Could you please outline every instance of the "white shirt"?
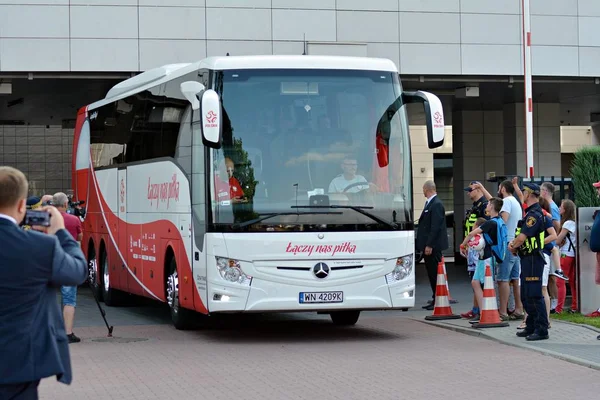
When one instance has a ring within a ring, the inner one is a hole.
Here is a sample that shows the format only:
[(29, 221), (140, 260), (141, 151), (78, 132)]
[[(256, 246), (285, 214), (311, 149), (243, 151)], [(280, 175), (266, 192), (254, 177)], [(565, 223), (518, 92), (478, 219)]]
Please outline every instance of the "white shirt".
[(350, 193), (354, 193), (368, 189), (367, 181), (364, 177), (360, 175), (355, 175), (354, 179), (348, 180), (346, 179), (343, 174), (339, 175), (332, 180), (329, 186), (329, 193), (343, 193), (344, 189), (352, 184), (357, 183), (365, 183), (365, 185), (358, 185), (351, 188), (346, 192)]
[(435, 195), (434, 193), (431, 197), (427, 198), (426, 202), (425, 203), (424, 208), (426, 208), (428, 204), (433, 198), (437, 196), (437, 192)]
[(569, 237), (571, 241), (567, 238), (565, 236), (565, 243), (560, 247), (561, 254), (571, 257), (575, 257), (575, 249), (570, 245), (572, 241), (574, 247), (577, 245), (576, 230), (576, 223), (572, 220), (568, 220), (563, 224), (562, 229), (566, 229), (570, 233)]
[(522, 215), (523, 211), (518, 201), (513, 195), (509, 195), (503, 199), (503, 205), (500, 214), (501, 216), (503, 212), (507, 212), (509, 216), (506, 222), (508, 242), (512, 241), (515, 237), (515, 234), (517, 227), (518, 222), (522, 219)]
[(0, 214), (0, 218), (8, 220), (12, 222), (16, 225), (17, 225), (17, 221), (12, 217), (4, 214)]

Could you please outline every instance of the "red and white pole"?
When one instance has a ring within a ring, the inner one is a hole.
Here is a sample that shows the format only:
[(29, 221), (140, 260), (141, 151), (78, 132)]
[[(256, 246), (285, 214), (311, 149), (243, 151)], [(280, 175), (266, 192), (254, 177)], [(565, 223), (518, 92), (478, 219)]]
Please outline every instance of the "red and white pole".
[(530, 15), (530, 0), (522, 0), (523, 28), (523, 51), (524, 65), (525, 109), (526, 148), (526, 175), (529, 179), (534, 176), (533, 133), (533, 103), (532, 96), (531, 67), (531, 38)]

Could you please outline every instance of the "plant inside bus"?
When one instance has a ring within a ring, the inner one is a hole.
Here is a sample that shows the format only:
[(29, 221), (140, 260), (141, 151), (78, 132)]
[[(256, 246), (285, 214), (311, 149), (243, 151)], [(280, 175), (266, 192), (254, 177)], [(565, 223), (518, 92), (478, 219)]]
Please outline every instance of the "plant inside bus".
[(244, 273), (240, 264), (238, 260), (221, 257), (216, 257), (217, 267), (222, 278), (227, 281), (236, 283), (240, 284), (244, 286), (250, 286), (252, 279), (252, 277)]
[(413, 254), (411, 254), (404, 256), (397, 259), (395, 267), (393, 271), (386, 275), (386, 279), (388, 284), (405, 279), (410, 275), (413, 269)]

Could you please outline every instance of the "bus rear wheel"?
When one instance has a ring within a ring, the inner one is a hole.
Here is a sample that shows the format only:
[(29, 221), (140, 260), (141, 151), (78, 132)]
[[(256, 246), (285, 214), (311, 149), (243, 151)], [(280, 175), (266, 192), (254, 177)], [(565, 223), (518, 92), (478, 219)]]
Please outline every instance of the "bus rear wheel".
[(337, 312), (331, 312), (330, 315), (332, 321), (335, 325), (342, 326), (351, 326), (356, 324), (358, 320), (360, 315), (360, 311), (339, 311)]
[(105, 249), (101, 249), (100, 254), (100, 264), (99, 271), (100, 275), (99, 278), (102, 298), (107, 306), (120, 306), (123, 302), (123, 293), (114, 289), (111, 285), (110, 278), (108, 257)]
[(172, 322), (176, 329), (181, 330), (189, 329), (192, 325), (193, 311), (180, 307), (179, 302), (179, 290), (177, 266), (175, 258), (172, 258), (169, 265), (168, 272), (166, 275), (166, 297), (168, 306), (169, 306)]

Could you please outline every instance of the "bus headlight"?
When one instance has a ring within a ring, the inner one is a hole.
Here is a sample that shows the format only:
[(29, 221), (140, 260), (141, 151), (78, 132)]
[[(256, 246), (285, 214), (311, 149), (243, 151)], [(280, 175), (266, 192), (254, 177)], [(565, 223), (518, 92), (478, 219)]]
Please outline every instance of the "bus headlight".
[(396, 261), (396, 265), (393, 271), (386, 275), (386, 279), (388, 284), (405, 279), (407, 277), (411, 274), (413, 267), (413, 253), (402, 257), (399, 257)]
[(238, 260), (220, 257), (216, 257), (216, 261), (217, 267), (222, 278), (227, 281), (237, 283), (246, 286), (250, 286), (252, 278), (244, 273)]

